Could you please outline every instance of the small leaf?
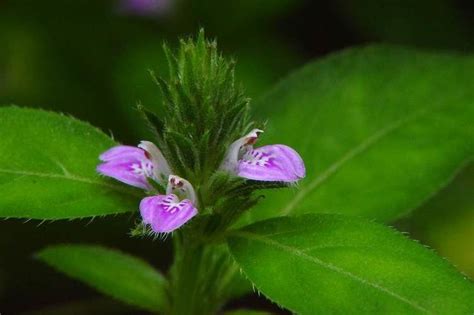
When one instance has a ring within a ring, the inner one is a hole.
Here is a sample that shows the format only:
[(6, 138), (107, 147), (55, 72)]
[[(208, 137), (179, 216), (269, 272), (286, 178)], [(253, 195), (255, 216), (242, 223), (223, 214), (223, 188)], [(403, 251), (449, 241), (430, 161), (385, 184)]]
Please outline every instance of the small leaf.
[(166, 282), (162, 275), (142, 260), (117, 251), (97, 246), (85, 245), (58, 245), (49, 247), (37, 253), (37, 257), (49, 265), (73, 278), (84, 282), (105, 294), (132, 305), (151, 311), (163, 311), (166, 306)]
[(292, 146), (303, 156), (307, 169), (307, 178), (301, 181), (299, 190), (267, 194), (269, 198), (253, 211), (254, 220), (281, 215), (328, 212), (368, 217), (382, 221), (390, 221), (408, 214), (450, 181), (454, 175), (474, 154), (474, 75), (474, 57), (454, 54), (431, 53), (393, 46), (370, 46), (347, 50), (309, 64), (280, 83), (255, 106), (260, 112), (264, 112), (269, 119), (268, 129), (261, 139), (269, 143), (282, 143)]
[(1, 107), (0, 112), (0, 217), (43, 219), (53, 219), (76, 218), (104, 215), (136, 210), (140, 193), (119, 183), (99, 176), (96, 171), (99, 154), (116, 144), (113, 140), (97, 129), (88, 124), (66, 116), (46, 111), (14, 107)]
[(254, 284), (258, 290), (277, 303), (299, 314), (325, 314), (330, 313), (353, 314), (382, 314), (386, 313), (407, 314), (431, 313), (444, 314), (472, 314), (474, 310), (474, 285), (466, 279), (444, 260), (437, 256), (431, 251), (410, 240), (398, 232), (379, 224), (355, 218), (328, 214), (311, 214), (297, 217), (283, 217), (259, 222), (230, 234), (228, 242), (232, 254), (247, 276)]

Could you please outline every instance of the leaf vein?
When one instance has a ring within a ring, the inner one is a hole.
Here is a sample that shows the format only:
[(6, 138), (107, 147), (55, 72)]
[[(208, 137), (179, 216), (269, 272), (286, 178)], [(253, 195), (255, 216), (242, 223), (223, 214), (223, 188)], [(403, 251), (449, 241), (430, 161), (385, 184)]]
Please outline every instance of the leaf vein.
[(24, 171), (4, 169), (0, 169), (0, 173), (11, 174), (16, 175), (36, 177), (53, 178), (68, 180), (86, 183), (88, 184), (100, 186), (105, 187), (110, 189), (128, 194), (136, 197), (141, 195), (137, 193), (127, 190), (120, 186), (106, 183), (75, 175), (68, 172), (64, 174), (49, 173), (45, 173), (32, 171)]
[(280, 210), (280, 215), (289, 215), (295, 207), (304, 197), (323, 183), (333, 175), (348, 162), (354, 158), (367, 150), (387, 135), (396, 130), (408, 122), (417, 118), (427, 113), (425, 110), (421, 110), (414, 113), (413, 115), (397, 120), (376, 132), (354, 147), (331, 165), (305, 187), (298, 191), (294, 198), (288, 202), (289, 203)]
[(340, 274), (360, 283), (376, 289), (410, 306), (419, 311), (426, 313), (432, 313), (415, 302), (394, 292), (389, 289), (384, 287), (377, 283), (372, 282), (362, 278), (342, 268), (330, 263), (324, 261), (316, 257), (310, 256), (300, 249), (290, 246), (281, 243), (266, 237), (254, 233), (239, 231), (232, 234), (238, 237), (245, 238), (261, 242), (270, 246), (272, 246), (311, 262), (324, 268)]

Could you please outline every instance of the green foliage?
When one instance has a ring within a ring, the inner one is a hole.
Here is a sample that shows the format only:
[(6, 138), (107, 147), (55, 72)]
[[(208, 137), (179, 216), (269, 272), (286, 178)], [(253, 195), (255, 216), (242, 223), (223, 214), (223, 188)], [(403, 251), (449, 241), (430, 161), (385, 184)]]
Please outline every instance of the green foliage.
[[(303, 314), (318, 312), (470, 313), (474, 310), (474, 287), (442, 259), (393, 230), (373, 222), (334, 214), (316, 214), (267, 220), (227, 234), (227, 229), (246, 211), (260, 200), (255, 190), (286, 187), (284, 183), (250, 181), (218, 170), (229, 145), (248, 131), (253, 125), (248, 115), (249, 101), (234, 81), (234, 62), (226, 60), (218, 53), (215, 42), (206, 41), (202, 30), (196, 39), (183, 40), (175, 53), (165, 46), (170, 73), (167, 79), (155, 78), (162, 92), (163, 107), (157, 111), (139, 104), (138, 109), (153, 133), (156, 142), (170, 163), (174, 173), (189, 179), (196, 189), (200, 215), (173, 235), (175, 254), (168, 282), (155, 270), (142, 261), (119, 252), (95, 246), (77, 245), (54, 246), (39, 252), (38, 257), (58, 270), (84, 282), (104, 293), (143, 309), (174, 314), (211, 314), (219, 311), (227, 300), (249, 291), (249, 282), (241, 277), (239, 266), (258, 289), (274, 301), (291, 310)], [(305, 160), (309, 174), (298, 192), (270, 194), (263, 206), (250, 213), (248, 219), (255, 220), (268, 217), (309, 212), (335, 212), (389, 221), (409, 213), (449, 181), (458, 169), (472, 158), (474, 145), (474, 91), (470, 89), (474, 58), (427, 53), (396, 47), (374, 46), (350, 50), (309, 65), (281, 83), (258, 104), (257, 113), (271, 113), (272, 118), (266, 130), (271, 143), (284, 143), (295, 147)], [(136, 209), (140, 192), (99, 176), (95, 171), (99, 154), (114, 145), (114, 141), (89, 125), (61, 115), (40, 111), (8, 107), (0, 110), (0, 184), (4, 189), (0, 198), (0, 216), (47, 219), (76, 218), (117, 213)], [(131, 235), (145, 235), (151, 230), (140, 223)], [(226, 237), (235, 262), (222, 243)], [(238, 311), (234, 314), (256, 314), (252, 311)]]
[(166, 291), (166, 282), (162, 275), (142, 260), (117, 251), (97, 246), (83, 245), (55, 245), (47, 248), (37, 253), (36, 257), (58, 270), (93, 287), (99, 291), (129, 304), (151, 311), (163, 311), (167, 308)]
[(329, 212), (363, 216), (383, 221), (389, 221), (409, 213), (451, 180), (455, 173), (474, 154), (474, 92), (473, 85), (474, 57), (424, 52), (392, 46), (370, 46), (345, 51), (307, 65), (280, 83), (256, 105), (257, 111), (272, 114), (263, 140), (272, 143), (278, 142), (292, 145), (302, 155), (307, 167), (307, 178), (300, 183), (298, 190), (268, 194), (267, 199), (253, 211), (251, 220), (274, 216), (310, 212)]
[(430, 251), (395, 231), (382, 225), (356, 218), (330, 214), (311, 214), (297, 217), (283, 217), (260, 222), (230, 234), (228, 242), (232, 253), (246, 275), (260, 291), (272, 300), (298, 314), (333, 313), (392, 313), (407, 314), (430, 313), (453, 314), (471, 314), (474, 310), (474, 285), (458, 273), (453, 267)]
[(248, 116), (248, 99), (244, 97), (242, 88), (235, 85), (234, 78), (234, 63), (226, 60), (218, 53), (215, 42), (210, 42), (205, 39), (203, 30), (196, 39), (181, 40), (179, 48), (175, 55), (167, 46), (164, 47), (170, 71), (168, 79), (156, 78), (157, 82), (162, 90), (164, 105), (164, 112), (154, 117), (154, 121), (149, 121), (155, 132), (159, 146), (177, 174), (198, 185), (206, 180), (219, 166), (229, 145), (244, 134), (250, 127)]
[(209, 228), (202, 232), (209, 237), (215, 233), (222, 232), (231, 225), (247, 210), (256, 205), (261, 198), (259, 194), (253, 194), (256, 190), (287, 187), (287, 183), (275, 182), (260, 182), (251, 180), (247, 180), (222, 171), (218, 171), (213, 174), (201, 191), (202, 200), (206, 202), (201, 205), (208, 208), (214, 215), (207, 218)]
[(0, 112), (0, 133), (2, 137), (0, 141), (0, 184), (2, 193), (0, 195), (0, 217), (43, 219), (57, 219), (91, 217), (136, 210), (138, 199), (135, 190), (101, 177), (95, 172), (99, 154), (117, 143), (94, 127), (70, 117), (40, 110), (24, 109), (16, 107), (1, 107)]
[(242, 179), (218, 170), (231, 143), (246, 134), (253, 124), (249, 118), (249, 100), (244, 97), (243, 89), (235, 84), (234, 69), (234, 61), (228, 61), (218, 53), (216, 43), (207, 41), (201, 29), (196, 39), (181, 40), (179, 48), (175, 54), (165, 45), (164, 50), (168, 60), (169, 76), (167, 80), (155, 78), (162, 91), (163, 107), (159, 114), (142, 105), (137, 107), (153, 132), (157, 143), (171, 165), (174, 173), (188, 179), (197, 191), (201, 213), (216, 214), (194, 224), (211, 228), (202, 230), (208, 234), (221, 232), (235, 221), (243, 212), (256, 204), (260, 197), (252, 194), (257, 189), (287, 187), (281, 183), (259, 183)]

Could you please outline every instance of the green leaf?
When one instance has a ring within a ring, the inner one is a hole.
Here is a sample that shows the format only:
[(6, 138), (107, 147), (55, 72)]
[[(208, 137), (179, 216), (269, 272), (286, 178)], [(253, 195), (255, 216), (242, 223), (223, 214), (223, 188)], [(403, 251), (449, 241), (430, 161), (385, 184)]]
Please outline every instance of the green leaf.
[(93, 287), (99, 291), (129, 304), (151, 311), (164, 311), (167, 302), (165, 289), (166, 282), (162, 275), (148, 264), (138, 258), (113, 250), (97, 246), (85, 245), (58, 245), (49, 247), (36, 254), (38, 258), (59, 271), (64, 273)]
[(276, 218), (254, 224), (230, 234), (228, 242), (232, 254), (247, 276), (259, 290), (272, 300), (294, 312), (301, 314), (335, 313), (348, 314), (382, 314), (386, 313), (407, 314), (429, 313), (446, 314), (471, 314), (474, 310), (474, 286), (445, 261), (426, 248), (407, 238), (400, 233), (377, 223), (355, 218), (332, 214), (311, 214), (301, 216)]
[(97, 129), (88, 124), (67, 116), (45, 111), (14, 107), (1, 107), (0, 112), (0, 185), (1, 189), (0, 200), (0, 217), (43, 219), (77, 218), (104, 215), (129, 211), (133, 211), (137, 208), (139, 192), (119, 183), (99, 176), (96, 171), (99, 154), (116, 144), (113, 140)]
[(283, 81), (258, 103), (258, 111), (270, 115), (268, 127), (262, 140), (269, 143), (285, 143), (295, 148), (302, 155), (307, 167), (307, 178), (300, 182), (299, 189), (285, 192), (269, 193), (262, 206), (254, 211), (252, 220), (275, 216), (309, 212), (339, 213), (374, 218), (381, 221), (389, 221), (407, 214), (449, 182), (459, 168), (474, 155), (474, 75), (474, 58), (457, 55), (428, 53), (394, 46), (371, 46), (344, 51), (308, 65)]
[(239, 272), (240, 270), (239, 266), (235, 263), (234, 262), (235, 268), (229, 270), (229, 272), (234, 272), (231, 282), (228, 294), (227, 295), (228, 300), (232, 300), (240, 298), (245, 295), (253, 293), (252, 288), (252, 284)]

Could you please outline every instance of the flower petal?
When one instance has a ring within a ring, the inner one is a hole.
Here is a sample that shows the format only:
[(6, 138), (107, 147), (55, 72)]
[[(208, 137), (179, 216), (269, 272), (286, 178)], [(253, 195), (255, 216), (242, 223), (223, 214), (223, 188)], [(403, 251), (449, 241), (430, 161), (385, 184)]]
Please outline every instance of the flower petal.
[(237, 175), (246, 178), (254, 180), (269, 181), (296, 182), (305, 176), (305, 168), (303, 160), (297, 152), (288, 146), (278, 144), (276, 145), (269, 145), (250, 150), (245, 154), (239, 164)]
[(152, 176), (154, 167), (151, 160), (148, 159), (144, 150), (136, 147), (126, 146), (116, 146), (103, 153), (99, 158), (104, 162), (97, 167), (97, 171), (102, 174), (113, 178), (129, 185), (148, 190), (152, 188), (148, 182), (147, 178)]
[(181, 202), (175, 194), (169, 194), (167, 195), (161, 195), (144, 198), (140, 204), (140, 212), (144, 223), (151, 225), (152, 230), (157, 233), (169, 233), (180, 227), (197, 214), (198, 212), (191, 201), (186, 199)]
[(138, 165), (139, 162), (135, 163), (132, 161), (111, 161), (113, 162), (102, 163), (97, 167), (97, 171), (103, 175), (114, 178), (115, 179), (126, 184), (139, 188), (147, 190), (151, 189), (151, 185), (149, 184), (146, 176), (142, 173), (137, 173), (133, 168), (134, 165)]
[(126, 156), (129, 157), (135, 156), (138, 159), (142, 157), (143, 156), (143, 152), (142, 150), (138, 148), (133, 146), (119, 145), (120, 146), (115, 146), (101, 154), (99, 157), (100, 160), (105, 162), (113, 160), (118, 158), (122, 158)]
[(167, 195), (159, 195), (155, 196), (147, 197), (141, 200), (139, 208), (143, 223), (148, 224), (152, 224), (155, 220), (156, 215), (157, 211), (155, 211), (156, 206), (154, 205), (159, 204), (160, 204), (166, 196)]

